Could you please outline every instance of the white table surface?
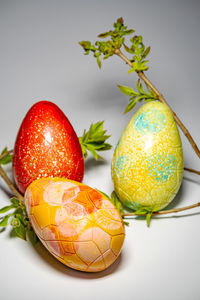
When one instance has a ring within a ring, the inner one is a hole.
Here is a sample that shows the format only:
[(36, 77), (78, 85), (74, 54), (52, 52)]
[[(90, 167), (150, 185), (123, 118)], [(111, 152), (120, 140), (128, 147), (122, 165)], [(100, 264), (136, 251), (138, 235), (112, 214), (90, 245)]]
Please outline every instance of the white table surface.
[[(200, 2), (193, 0), (188, 1), (130, 0), (119, 1), (91, 0), (58, 1), (0, 0), (0, 7), (0, 136), (0, 150), (6, 145), (12, 148), (21, 122), (28, 109), (36, 102), (44, 99), (55, 102), (64, 112), (70, 120), (78, 135), (93, 122), (105, 119), (105, 127), (112, 136), (109, 140), (114, 146), (133, 113), (122, 115), (129, 99), (117, 90), (117, 84), (135, 86), (137, 78), (136, 74), (127, 75), (128, 67), (116, 57), (103, 62), (101, 72), (92, 56), (85, 56), (77, 41), (86, 40), (95, 41), (97, 34), (110, 29), (115, 20), (122, 16), (129, 27), (133, 27), (137, 34), (143, 35), (145, 44), (151, 45), (150, 68), (147, 74), (151, 80), (165, 96), (172, 107), (182, 120), (200, 147), (200, 124), (199, 120), (200, 104), (199, 90), (200, 48), (199, 32), (200, 28)], [(158, 299), (195, 300), (200, 299), (200, 233), (200, 209), (196, 209), (176, 215), (170, 215), (152, 219), (150, 228), (147, 228), (145, 221), (133, 219), (126, 231), (126, 238), (122, 253), (117, 261), (106, 271), (95, 274), (83, 273), (69, 269), (57, 261), (38, 243), (35, 248), (29, 243), (10, 236), (9, 229), (0, 234), (0, 296), (1, 300), (26, 299), (68, 300), (75, 299), (87, 300), (94, 299), (132, 299), (143, 300)], [(84, 183), (110, 194), (113, 188), (110, 172), (110, 165), (114, 149), (104, 154), (105, 162), (95, 162), (90, 156), (85, 163)], [(200, 193), (200, 179), (197, 175), (185, 173), (181, 189), (169, 207), (180, 207), (198, 202)], [(181, 134), (184, 150), (185, 166), (200, 170), (200, 162), (185, 137)], [(8, 203), (9, 191), (5, 184), (0, 179), (0, 193), (1, 207)], [(7, 173), (11, 176), (11, 166), (6, 166)]]

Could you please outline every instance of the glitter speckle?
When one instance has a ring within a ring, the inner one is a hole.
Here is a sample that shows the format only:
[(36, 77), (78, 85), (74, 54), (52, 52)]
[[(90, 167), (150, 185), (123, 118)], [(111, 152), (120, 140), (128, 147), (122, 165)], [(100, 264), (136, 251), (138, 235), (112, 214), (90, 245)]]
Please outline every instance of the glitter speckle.
[(16, 183), (20, 191), (24, 193), (28, 185), (34, 180), (41, 177), (56, 176), (64, 177), (78, 181), (82, 181), (84, 169), (84, 162), (80, 144), (73, 128), (64, 113), (53, 103), (46, 101), (41, 101), (32, 106), (25, 117), (20, 128), (16, 141), (14, 149), (13, 164), (13, 175)]

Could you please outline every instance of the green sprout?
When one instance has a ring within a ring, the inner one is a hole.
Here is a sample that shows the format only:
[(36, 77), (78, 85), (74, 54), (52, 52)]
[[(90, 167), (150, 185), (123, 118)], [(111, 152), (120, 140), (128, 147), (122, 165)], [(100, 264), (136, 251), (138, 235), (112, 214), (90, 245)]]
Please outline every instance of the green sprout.
[[(83, 47), (86, 55), (92, 53), (96, 60), (100, 69), (101, 67), (101, 62), (100, 58), (102, 55), (104, 60), (114, 55), (118, 55), (119, 56), (128, 63), (131, 68), (128, 73), (134, 72), (140, 73), (148, 70), (149, 66), (147, 65), (148, 61), (146, 58), (150, 51), (150, 47), (145, 47), (142, 36), (133, 35), (129, 40), (129, 46), (127, 45), (125, 40), (127, 35), (131, 35), (136, 31), (132, 29), (128, 29), (124, 24), (123, 18), (119, 18), (113, 25), (114, 29), (100, 34), (98, 36), (99, 39), (108, 39), (104, 41), (98, 40), (93, 44), (89, 41), (82, 41), (78, 43)], [(148, 92), (145, 91), (140, 81), (138, 81), (137, 86), (137, 91), (135, 91), (131, 88), (119, 85), (118, 86), (121, 92), (129, 96), (130, 96), (129, 103), (125, 110), (125, 114), (126, 113), (132, 110), (135, 106), (138, 101), (141, 102), (142, 100), (149, 101), (153, 100), (158, 99), (157, 95), (148, 85), (147, 88)], [(128, 54), (131, 58), (127, 58), (121, 51), (122, 47)]]
[(103, 127), (104, 121), (100, 121), (98, 122), (90, 125), (90, 127), (88, 131), (84, 130), (83, 135), (82, 137), (79, 137), (79, 142), (80, 142), (84, 158), (87, 158), (89, 150), (96, 160), (99, 159), (104, 159), (96, 152), (99, 151), (103, 151), (111, 149), (112, 147), (111, 145), (105, 142), (110, 136), (111, 135), (106, 135), (107, 130), (103, 130)]

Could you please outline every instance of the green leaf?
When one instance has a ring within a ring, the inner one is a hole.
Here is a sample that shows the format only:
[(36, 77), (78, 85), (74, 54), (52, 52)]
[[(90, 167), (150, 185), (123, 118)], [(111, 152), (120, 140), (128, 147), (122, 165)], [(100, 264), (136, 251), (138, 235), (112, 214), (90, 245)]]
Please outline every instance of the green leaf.
[(143, 100), (146, 102), (150, 102), (156, 100), (153, 98), (147, 98)]
[(20, 204), (20, 203), (19, 199), (18, 199), (14, 197), (13, 196), (10, 200), (11, 204), (12, 202), (13, 207), (17, 208)]
[(89, 41), (82, 41), (78, 43), (81, 45), (79, 46), (82, 46), (84, 50), (89, 50), (91, 46), (91, 42)]
[(118, 27), (119, 25), (119, 27), (124, 24), (124, 21), (122, 17), (121, 17), (117, 19), (116, 24), (115, 22), (113, 26), (115, 27)]
[[(124, 213), (124, 209), (122, 204), (115, 191), (114, 190), (111, 194), (111, 195), (110, 199), (112, 203), (113, 203), (121, 215), (122, 214)], [(124, 217), (122, 217), (123, 221), (125, 226), (129, 226), (129, 222), (125, 221), (124, 222)]]
[(129, 48), (127, 45), (123, 44), (125, 51), (131, 54), (134, 54), (135, 53), (135, 49), (133, 47)]
[(19, 219), (15, 217), (13, 217), (10, 222), (10, 224), (13, 228), (18, 227), (19, 227), (21, 223)]
[(116, 207), (120, 213), (123, 213), (124, 211), (122, 204), (120, 201), (120, 200), (117, 195), (115, 191), (114, 190), (111, 194), (111, 200), (112, 202)]
[(38, 241), (39, 240), (32, 227), (27, 231), (28, 240), (29, 239), (32, 245), (35, 245)]
[(1, 155), (6, 154), (4, 153), (8, 152), (7, 146), (6, 148), (5, 146), (1, 153)]
[(132, 88), (125, 86), (118, 85), (118, 87), (123, 94), (127, 95), (131, 95), (136, 94), (134, 90)]
[(99, 156), (95, 150), (91, 145), (87, 144), (87, 148), (91, 153), (94, 157), (96, 161), (97, 160), (100, 158), (102, 159), (103, 158)]
[(147, 213), (146, 218), (147, 225), (149, 228), (150, 224), (150, 221), (152, 216), (152, 212), (148, 212), (150, 213)]
[(142, 63), (138, 64), (138, 69), (136, 70), (141, 71), (145, 71), (149, 69), (148, 65), (147, 67), (146, 64), (148, 62), (149, 62), (147, 59), (146, 61), (142, 61)]
[(5, 215), (7, 216), (4, 216), (2, 220), (0, 222), (0, 227), (6, 227), (8, 225), (8, 221), (10, 217), (10, 215)]
[(104, 130), (103, 127), (104, 121), (100, 121), (98, 122), (90, 125), (90, 127), (88, 131), (84, 130), (82, 137), (79, 137), (79, 141), (81, 146), (84, 157), (86, 158), (88, 155), (87, 151), (90, 151), (96, 160), (98, 159), (102, 159), (102, 157), (96, 152), (99, 151), (105, 151), (111, 149), (111, 145), (105, 142), (110, 136), (111, 135), (106, 135), (107, 130)]
[(0, 209), (0, 214), (2, 214), (16, 207), (12, 204), (13, 205), (6, 206)]
[(79, 137), (79, 142), (81, 146), (82, 151), (84, 158), (87, 158), (88, 155), (86, 146), (85, 146), (83, 142), (83, 138), (81, 137)]
[(107, 198), (110, 200), (111, 200), (109, 196), (105, 193), (97, 189), (96, 190), (102, 194)]
[(97, 59), (97, 63), (100, 69), (101, 69), (101, 62), (99, 56), (95, 59)]
[(99, 52), (95, 52), (94, 55), (96, 57), (97, 63), (99, 67), (100, 68), (101, 68), (101, 64), (100, 57), (101, 53)]
[(88, 141), (87, 146), (89, 150), (89, 147), (98, 151), (102, 151), (111, 149), (111, 145), (106, 143), (93, 142), (89, 142)]
[(1, 159), (0, 160), (0, 164), (6, 165), (7, 164), (11, 162), (12, 160), (12, 156), (13, 155), (9, 154), (7, 155)]
[(141, 209), (136, 210), (134, 213), (137, 215), (142, 215), (146, 216), (147, 212), (146, 210), (141, 208)]
[(129, 222), (125, 221), (123, 221), (125, 226), (129, 227), (128, 226), (130, 225)]
[(134, 101), (130, 101), (125, 110), (124, 113), (125, 114), (129, 112), (136, 106), (137, 100), (137, 99), (132, 100)]
[(102, 33), (97, 36), (100, 38), (105, 38), (111, 35), (112, 33), (112, 31), (107, 32), (103, 33)]
[(24, 220), (24, 216), (23, 213), (16, 213), (15, 216), (20, 222), (22, 224), (23, 224), (25, 227), (27, 223), (25, 219)]
[(144, 88), (140, 79), (138, 79), (136, 84), (137, 90), (138, 91), (134, 91), (133, 89), (129, 87), (119, 86), (121, 90), (125, 92), (125, 94), (129, 95), (130, 96), (129, 101), (129, 103), (126, 108), (124, 112), (125, 113), (129, 112), (130, 111), (136, 106), (137, 102), (140, 102), (144, 100), (146, 102), (152, 101), (157, 99), (157, 96), (154, 91), (153, 91), (149, 88), (148, 87), (146, 92)]
[(137, 67), (137, 62), (134, 61), (132, 64), (132, 68), (128, 70), (128, 74), (132, 73), (132, 72), (136, 71)]
[(149, 228), (150, 224), (150, 221), (153, 213), (153, 209), (152, 208), (147, 206), (143, 206), (139, 204), (136, 207), (136, 209), (134, 213), (137, 215), (142, 216), (144, 216), (146, 219), (147, 225)]
[(136, 84), (137, 88), (137, 90), (138, 90), (140, 94), (146, 95), (147, 94), (144, 89), (143, 87), (140, 79), (138, 79)]
[(131, 29), (130, 30), (126, 30), (123, 32), (127, 35), (129, 35), (135, 32), (135, 30)]
[(0, 164), (4, 164), (3, 165), (10, 163), (12, 160), (12, 155), (9, 153), (6, 153), (8, 152), (8, 150), (6, 146), (1, 153), (1, 155), (8, 154), (4, 156), (4, 157), (0, 159)]
[(147, 58), (145, 57), (149, 54), (150, 50), (150, 46), (146, 48), (142, 55), (141, 54), (142, 59)]
[(26, 240), (26, 230), (27, 230), (26, 226), (26, 222), (24, 220), (23, 216), (20, 214), (15, 214), (15, 217), (13, 217), (10, 223), (10, 224), (13, 228), (16, 235), (20, 238), (24, 240)]
[[(15, 208), (14, 212), (11, 213), (5, 216), (4, 217), (1, 221), (0, 224), (1, 227), (6, 227), (8, 224), (9, 219), (11, 218), (10, 223), (10, 224), (13, 228), (14, 231), (16, 235), (22, 239), (26, 240), (26, 233), (29, 223), (27, 214), (25, 206), (16, 198), (14, 197), (10, 199), (11, 205), (3, 207), (4, 208), (0, 209), (0, 213), (4, 213), (14, 208)], [(11, 217), (12, 215), (12, 219)]]
[(20, 226), (14, 227), (14, 230), (17, 236), (22, 239), (25, 240), (26, 240), (26, 229), (24, 225), (22, 224), (18, 225)]
[(134, 61), (132, 64), (132, 68), (130, 69), (129, 69), (128, 73), (130, 73), (134, 71), (136, 71), (136, 72), (148, 70), (148, 68), (150, 67), (146, 66), (146, 63), (149, 61), (138, 62)]

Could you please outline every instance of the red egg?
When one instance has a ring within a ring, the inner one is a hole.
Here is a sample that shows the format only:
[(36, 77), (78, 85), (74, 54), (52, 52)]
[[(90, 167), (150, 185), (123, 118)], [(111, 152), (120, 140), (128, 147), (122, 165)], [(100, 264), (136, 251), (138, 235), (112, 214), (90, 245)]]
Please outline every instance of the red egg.
[(20, 127), (15, 143), (13, 157), (13, 177), (20, 192), (24, 194), (25, 191), (29, 184), (40, 177), (62, 177), (81, 182), (83, 178), (84, 170), (84, 161), (80, 143), (74, 130), (68, 119), (58, 106), (51, 102), (47, 101), (40, 101), (33, 105), (27, 113)]

